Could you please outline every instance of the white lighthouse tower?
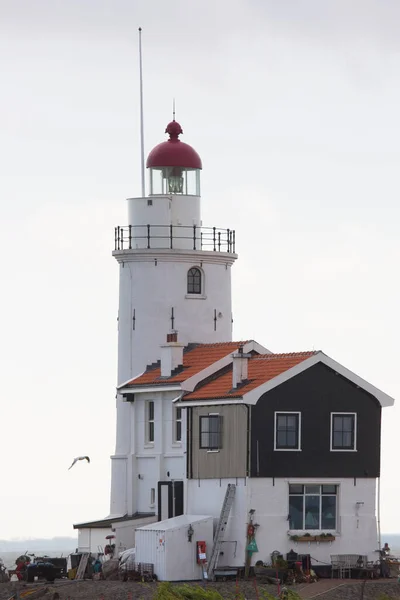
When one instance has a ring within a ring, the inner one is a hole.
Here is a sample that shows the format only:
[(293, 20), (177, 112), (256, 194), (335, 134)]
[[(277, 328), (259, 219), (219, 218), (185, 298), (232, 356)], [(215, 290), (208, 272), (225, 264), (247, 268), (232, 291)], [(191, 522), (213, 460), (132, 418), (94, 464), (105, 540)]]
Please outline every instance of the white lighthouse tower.
[[(201, 158), (192, 147), (178, 139), (183, 132), (179, 123), (174, 120), (165, 129), (170, 138), (156, 146), (150, 153), (147, 160), (150, 190), (148, 197), (128, 198), (128, 224), (115, 228), (115, 249), (113, 254), (119, 264), (120, 272), (118, 330), (118, 386), (142, 372), (160, 357), (160, 348), (166, 341), (168, 334), (178, 332), (178, 343), (186, 345), (191, 342), (206, 343), (230, 341), (232, 336), (231, 267), (236, 258), (234, 230), (203, 226), (201, 219), (200, 177), (202, 166)], [(129, 474), (132, 467), (131, 447), (135, 429), (129, 404), (117, 395), (117, 418), (116, 451), (112, 459), (111, 516), (131, 514), (135, 507)]]

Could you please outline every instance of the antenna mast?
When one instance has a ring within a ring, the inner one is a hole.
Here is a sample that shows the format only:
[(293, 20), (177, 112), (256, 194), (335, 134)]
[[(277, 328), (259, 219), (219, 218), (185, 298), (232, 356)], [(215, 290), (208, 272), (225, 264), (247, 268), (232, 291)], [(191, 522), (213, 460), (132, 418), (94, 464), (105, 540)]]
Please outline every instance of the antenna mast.
[(140, 82), (140, 122), (141, 144), (141, 177), (142, 197), (145, 197), (145, 172), (144, 149), (144, 129), (143, 106), (143, 80), (142, 57), (142, 43), (141, 39), (142, 35), (142, 29), (143, 28), (139, 27), (139, 60)]

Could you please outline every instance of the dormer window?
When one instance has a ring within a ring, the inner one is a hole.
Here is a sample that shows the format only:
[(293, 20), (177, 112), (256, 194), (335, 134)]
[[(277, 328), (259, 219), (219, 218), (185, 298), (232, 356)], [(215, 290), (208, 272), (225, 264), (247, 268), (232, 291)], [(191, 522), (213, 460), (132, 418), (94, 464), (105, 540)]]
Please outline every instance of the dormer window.
[(200, 269), (196, 267), (192, 267), (188, 272), (187, 277), (187, 294), (202, 294), (202, 274)]

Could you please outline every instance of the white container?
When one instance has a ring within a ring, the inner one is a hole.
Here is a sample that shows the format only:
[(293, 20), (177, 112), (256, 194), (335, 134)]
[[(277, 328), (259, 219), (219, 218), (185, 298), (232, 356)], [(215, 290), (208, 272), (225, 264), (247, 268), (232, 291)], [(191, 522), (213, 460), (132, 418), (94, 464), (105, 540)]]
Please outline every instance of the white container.
[[(167, 520), (161, 521), (136, 529), (135, 535), (136, 545), (136, 563), (149, 563), (154, 565), (154, 573), (160, 581), (184, 581), (199, 580), (203, 578), (203, 568), (197, 561), (197, 541), (206, 541), (207, 560), (210, 558), (213, 541), (213, 516), (182, 515)], [(189, 542), (190, 528), (193, 532)]]

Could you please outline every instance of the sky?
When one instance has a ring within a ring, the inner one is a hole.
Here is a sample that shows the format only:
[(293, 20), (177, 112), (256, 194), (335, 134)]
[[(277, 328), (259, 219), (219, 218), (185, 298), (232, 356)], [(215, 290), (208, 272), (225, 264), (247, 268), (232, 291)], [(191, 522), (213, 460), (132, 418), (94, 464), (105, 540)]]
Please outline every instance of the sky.
[[(110, 464), (115, 442), (115, 395), (117, 350), (118, 265), (112, 257), (114, 226), (127, 224), (126, 198), (140, 195), (140, 147), (137, 27), (143, 27), (145, 153), (162, 140), (176, 98), (176, 117), (184, 128), (183, 140), (194, 146), (202, 158), (202, 212), (204, 225), (235, 229), (239, 258), (233, 269), (234, 339), (254, 339), (275, 352), (319, 349), (385, 392), (400, 400), (399, 364), (400, 179), (397, 172), (400, 159), (400, 2), (391, 0), (84, 0), (0, 0), (0, 70), (2, 77), (0, 100), (0, 239), (1, 265), (0, 356), (2, 489), (0, 499), (0, 536), (4, 538), (73, 535), (72, 523), (105, 517), (109, 512)], [(382, 438), (382, 531), (400, 532), (398, 461), (400, 405), (384, 410)], [(93, 461), (67, 470), (74, 456), (87, 453)]]

